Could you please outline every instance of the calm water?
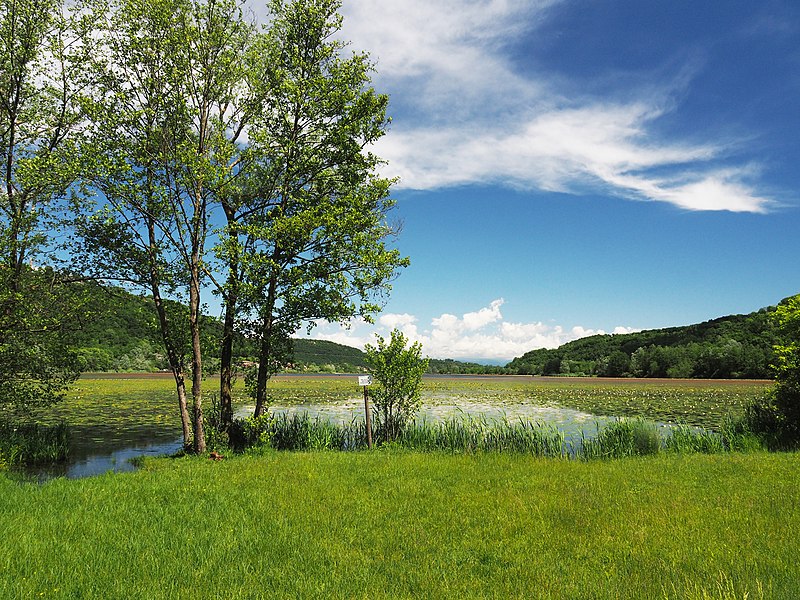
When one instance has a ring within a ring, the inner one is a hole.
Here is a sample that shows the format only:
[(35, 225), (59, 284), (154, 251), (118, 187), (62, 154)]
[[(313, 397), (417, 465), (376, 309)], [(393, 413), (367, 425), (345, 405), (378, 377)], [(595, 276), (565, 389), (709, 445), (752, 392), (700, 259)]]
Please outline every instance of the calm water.
[[(567, 408), (521, 404), (497, 404), (478, 399), (460, 398), (457, 403), (443, 398), (429, 398), (427, 403), (423, 404), (418, 414), (417, 421), (435, 422), (459, 416), (482, 417), (490, 421), (506, 419), (512, 423), (519, 420), (532, 421), (549, 424), (563, 432), (567, 441), (579, 440), (583, 434), (590, 436), (596, 433), (598, 424), (601, 426), (615, 418), (599, 416)], [(273, 405), (270, 410), (275, 414), (299, 415), (307, 412), (312, 419), (317, 418), (338, 423), (350, 423), (355, 419), (364, 420), (364, 403), (363, 398), (354, 399), (322, 405), (310, 403), (287, 405)], [(246, 406), (241, 411), (242, 417), (252, 413), (253, 406)]]
[(131, 460), (140, 456), (153, 456), (172, 455), (182, 448), (182, 438), (162, 429), (154, 430), (139, 429), (128, 431), (94, 426), (90, 428), (82, 427), (71, 427), (72, 436), (69, 460), (64, 463), (45, 467), (31, 468), (22, 474), (24, 478), (43, 481), (57, 477), (80, 478), (111, 472), (128, 472), (137, 469)]
[[(42, 481), (56, 477), (79, 478), (111, 472), (123, 472), (136, 470), (130, 459), (142, 456), (172, 455), (180, 450), (182, 441), (178, 433), (165, 428), (151, 429), (139, 427), (106, 427), (95, 425), (89, 427), (73, 427), (71, 455), (67, 462), (56, 466), (31, 470), (24, 474), (24, 478)], [(598, 426), (602, 426), (615, 418), (595, 415), (567, 408), (519, 403), (504, 404), (488, 402), (484, 399), (459, 397), (457, 402), (444, 396), (438, 397), (427, 397), (418, 415), (418, 420), (430, 422), (459, 416), (482, 417), (488, 420), (531, 421), (552, 425), (564, 433), (566, 441), (573, 444), (583, 436), (590, 437), (596, 434)], [(287, 405), (275, 404), (270, 409), (271, 413), (288, 415), (308, 413), (312, 419), (318, 418), (338, 423), (347, 423), (364, 418), (364, 397), (354, 398), (322, 404), (306, 403)], [(252, 414), (253, 406), (243, 406), (237, 410), (236, 417), (245, 417)]]

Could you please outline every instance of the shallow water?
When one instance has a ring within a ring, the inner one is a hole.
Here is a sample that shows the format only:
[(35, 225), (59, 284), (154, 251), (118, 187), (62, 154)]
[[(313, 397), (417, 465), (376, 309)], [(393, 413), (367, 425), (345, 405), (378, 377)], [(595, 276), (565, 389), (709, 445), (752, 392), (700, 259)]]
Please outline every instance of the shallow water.
[[(666, 429), (671, 419), (678, 418), (693, 425), (709, 426), (700, 418), (723, 402), (718, 399), (719, 392), (695, 383), (697, 390), (665, 388), (657, 382), (638, 382), (610, 385), (606, 382), (547, 381), (528, 378), (490, 378), (448, 377), (428, 379), (418, 420), (430, 422), (461, 416), (478, 419), (534, 422), (555, 427), (563, 433), (567, 443), (573, 445), (583, 437), (593, 437), (600, 428), (620, 415), (636, 416), (643, 414)], [(71, 478), (135, 470), (129, 459), (139, 456), (173, 454), (181, 448), (180, 428), (169, 378), (135, 379), (118, 378), (110, 380), (81, 380), (70, 401), (63, 407), (64, 415), (54, 414), (73, 423), (71, 456), (65, 464), (29, 472), (27, 476), (40, 480), (61, 476)], [(307, 413), (313, 419), (317, 418), (345, 424), (364, 418), (363, 397), (350, 376), (336, 378), (277, 378), (271, 392), (273, 413), (289, 415)], [(253, 406), (240, 406), (237, 417), (252, 415)]]
[[(466, 417), (477, 419), (484, 419), (490, 422), (506, 420), (512, 423), (519, 421), (532, 422), (553, 426), (564, 434), (566, 442), (574, 444), (584, 437), (591, 438), (607, 423), (616, 420), (616, 417), (600, 416), (564, 407), (517, 403), (502, 404), (488, 402), (475, 398), (459, 398), (457, 402), (449, 401), (446, 397), (436, 398), (426, 397), (426, 402), (421, 406), (416, 422), (435, 422), (453, 418)], [(347, 424), (355, 420), (364, 420), (364, 398), (351, 398), (346, 400), (323, 404), (305, 403), (283, 405), (277, 404), (270, 407), (271, 413), (278, 415), (284, 414), (288, 416), (308, 414), (311, 419), (318, 419)], [(244, 417), (252, 414), (254, 406), (244, 406), (237, 412), (237, 416)], [(656, 423), (662, 429), (670, 426), (665, 423)]]

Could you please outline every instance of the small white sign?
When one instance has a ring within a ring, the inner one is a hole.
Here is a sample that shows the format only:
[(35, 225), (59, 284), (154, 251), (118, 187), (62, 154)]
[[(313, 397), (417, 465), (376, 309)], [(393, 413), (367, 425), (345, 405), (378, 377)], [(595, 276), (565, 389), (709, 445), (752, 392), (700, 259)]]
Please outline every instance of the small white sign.
[(370, 386), (372, 383), (372, 377), (371, 375), (368, 375), (364, 376), (358, 376), (358, 385), (363, 387)]

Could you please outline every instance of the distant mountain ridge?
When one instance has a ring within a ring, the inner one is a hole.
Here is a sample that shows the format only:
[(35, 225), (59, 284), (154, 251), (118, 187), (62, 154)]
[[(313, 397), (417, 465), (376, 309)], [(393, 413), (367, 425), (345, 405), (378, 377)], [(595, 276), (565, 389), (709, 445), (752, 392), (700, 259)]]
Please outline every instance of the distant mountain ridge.
[[(769, 318), (774, 306), (748, 314), (727, 316), (697, 324), (623, 334), (598, 335), (575, 340), (555, 349), (533, 349), (502, 367), (449, 359), (430, 359), (429, 372), (445, 374), (504, 374), (725, 378), (771, 378), (772, 347), (779, 340)], [(123, 289), (92, 284), (89, 307), (84, 323), (75, 323), (72, 342), (83, 371), (154, 371), (166, 368), (158, 327), (150, 298), (138, 296)], [(365, 353), (359, 349), (329, 341), (298, 338), (294, 340), (293, 370), (300, 372), (362, 372), (367, 369)], [(210, 337), (206, 341), (210, 366), (217, 355), (215, 344), (221, 326), (218, 319), (209, 316), (205, 325)], [(239, 360), (251, 360), (256, 354), (251, 342), (240, 336), (234, 352)], [(186, 308), (177, 303), (170, 303), (170, 311), (178, 318)]]

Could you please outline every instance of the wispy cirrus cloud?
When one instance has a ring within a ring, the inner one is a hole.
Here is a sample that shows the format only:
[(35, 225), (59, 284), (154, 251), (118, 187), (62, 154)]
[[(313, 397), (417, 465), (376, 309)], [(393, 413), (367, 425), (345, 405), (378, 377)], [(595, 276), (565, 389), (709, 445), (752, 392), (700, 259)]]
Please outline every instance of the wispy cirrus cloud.
[[(446, 313), (434, 318), (427, 324), (421, 326), (418, 317), (407, 313), (389, 313), (381, 315), (376, 324), (372, 325), (360, 320), (353, 321), (348, 327), (325, 323), (319, 323), (310, 336), (364, 349), (366, 343), (375, 343), (375, 334), (388, 337), (392, 329), (399, 329), (411, 342), (420, 342), (423, 347), (423, 353), (434, 358), (446, 358), (506, 362), (531, 350), (539, 348), (554, 348), (578, 338), (607, 333), (601, 329), (588, 328), (581, 326), (566, 327), (541, 322), (523, 323), (505, 321), (501, 309), (505, 302), (503, 298), (497, 298), (485, 307), (459, 315)], [(629, 333), (636, 330), (621, 325), (611, 333)]]
[(400, 177), (400, 187), (422, 190), (469, 184), (502, 184), (515, 187), (574, 193), (599, 190), (632, 199), (666, 202), (688, 210), (723, 210), (741, 212), (768, 212), (772, 200), (756, 190), (753, 164), (729, 165), (730, 140), (684, 141), (656, 133), (655, 122), (675, 110), (674, 87), (689, 85), (685, 72), (670, 82), (642, 80), (641, 85), (602, 96), (574, 93), (581, 85), (561, 73), (521, 72), (509, 49), (515, 40), (547, 25), (548, 15), (569, 0), (538, 1), (508, 0), (406, 0), (401, 3), (363, 0), (344, 4), (345, 34), (355, 47), (369, 50), (378, 62), (377, 86), (390, 93), (397, 116), (389, 135), (380, 141), (376, 151), (390, 162), (387, 174)]

